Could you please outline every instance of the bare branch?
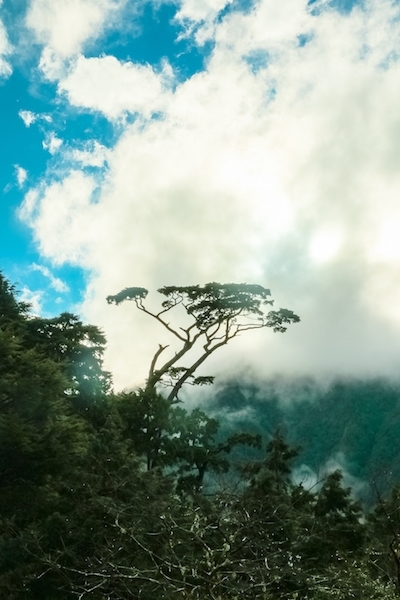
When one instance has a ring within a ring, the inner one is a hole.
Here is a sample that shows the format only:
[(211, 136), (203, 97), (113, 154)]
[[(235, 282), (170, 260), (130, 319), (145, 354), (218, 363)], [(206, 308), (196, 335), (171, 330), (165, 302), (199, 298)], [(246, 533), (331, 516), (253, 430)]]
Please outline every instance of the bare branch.
[(151, 363), (149, 373), (148, 379), (150, 380), (153, 377), (154, 373), (155, 366), (158, 359), (161, 354), (168, 346), (169, 345), (163, 346), (159, 343), (159, 348), (155, 354)]

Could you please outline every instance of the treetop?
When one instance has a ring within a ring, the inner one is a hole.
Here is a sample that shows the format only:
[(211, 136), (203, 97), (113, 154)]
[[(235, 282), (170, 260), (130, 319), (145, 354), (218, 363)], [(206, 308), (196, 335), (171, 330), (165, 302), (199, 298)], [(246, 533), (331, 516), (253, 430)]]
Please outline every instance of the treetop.
[(161, 288), (157, 291), (168, 298), (161, 304), (166, 310), (177, 304), (182, 303), (189, 314), (194, 317), (198, 326), (207, 327), (215, 323), (221, 322), (227, 318), (241, 314), (245, 316), (251, 314), (261, 316), (263, 312), (259, 309), (263, 303), (273, 305), (273, 301), (268, 299), (271, 294), (270, 290), (256, 284), (236, 283), (223, 284), (212, 282), (204, 285), (184, 286), (169, 286)]
[[(134, 300), (136, 307), (156, 320), (181, 342), (181, 348), (160, 367), (156, 366), (160, 356), (169, 346), (160, 345), (151, 362), (147, 386), (151, 389), (167, 377), (169, 385), (173, 386), (169, 399), (176, 399), (179, 391), (184, 383), (199, 385), (213, 382), (211, 377), (193, 378), (194, 373), (212, 353), (226, 344), (242, 332), (265, 327), (272, 328), (274, 332), (285, 332), (289, 324), (299, 322), (299, 317), (289, 309), (265, 310), (266, 305), (273, 305), (270, 290), (258, 284), (210, 282), (204, 285), (174, 286), (166, 286), (158, 289), (159, 293), (165, 297), (158, 312), (150, 312), (143, 301), (149, 292), (144, 288), (138, 287), (126, 288), (116, 295), (107, 297), (107, 302), (118, 304), (126, 300)], [(164, 316), (176, 307), (180, 307), (195, 321), (185, 327), (176, 327)], [(202, 354), (187, 369), (177, 363), (197, 344), (198, 349), (202, 346)]]
[(121, 303), (126, 300), (131, 300), (144, 299), (148, 294), (148, 290), (144, 288), (140, 287), (128, 287), (130, 288), (125, 288), (116, 295), (109, 295), (106, 299), (108, 304), (114, 303), (117, 305)]

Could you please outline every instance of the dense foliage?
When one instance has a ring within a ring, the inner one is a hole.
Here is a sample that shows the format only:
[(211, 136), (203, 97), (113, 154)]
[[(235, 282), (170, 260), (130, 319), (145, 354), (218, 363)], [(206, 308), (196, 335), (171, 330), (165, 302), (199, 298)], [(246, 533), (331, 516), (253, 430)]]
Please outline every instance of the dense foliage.
[[(326, 471), (310, 489), (293, 474), (302, 451), (288, 442), (277, 427), (281, 418), (278, 402), (269, 402), (269, 423), (264, 422), (265, 414), (247, 430), (220, 425), (215, 416), (198, 408), (188, 412), (173, 398), (162, 397), (153, 386), (119, 394), (112, 393), (110, 377), (101, 364), (106, 341), (97, 327), (84, 325), (76, 316), (65, 313), (54, 319), (31, 318), (27, 305), (18, 301), (15, 289), (0, 274), (0, 597), (12, 600), (122, 599), (267, 600), (389, 599), (400, 594), (400, 489), (395, 484), (388, 494), (374, 479), (375, 506), (368, 512), (355, 499), (338, 470)], [(373, 425), (364, 417), (359, 424), (351, 424), (353, 437), (363, 425), (377, 437), (382, 423)], [(237, 388), (230, 388), (231, 410), (242, 400)], [(347, 402), (345, 391), (332, 387), (333, 398)], [(222, 411), (225, 399), (221, 393), (214, 401), (214, 411)], [(299, 430), (307, 431), (304, 415), (298, 418)], [(398, 396), (390, 399), (393, 412), (398, 409)], [(323, 424), (323, 435), (329, 437), (329, 425)]]
[(316, 473), (322, 473), (326, 467), (334, 463), (351, 475), (349, 480), (358, 478), (363, 499), (368, 503), (376, 502), (375, 486), (387, 494), (394, 481), (400, 481), (400, 385), (398, 381), (381, 379), (360, 380), (356, 379), (337, 379), (328, 386), (323, 386), (314, 380), (306, 379), (285, 380), (278, 378), (257, 385), (233, 381), (218, 390), (204, 407), (207, 413), (220, 420), (225, 431), (224, 423), (229, 423), (229, 428), (245, 429), (256, 434), (272, 434), (278, 427), (285, 431), (290, 444), (301, 446), (302, 452), (295, 462), (295, 466), (307, 465)]

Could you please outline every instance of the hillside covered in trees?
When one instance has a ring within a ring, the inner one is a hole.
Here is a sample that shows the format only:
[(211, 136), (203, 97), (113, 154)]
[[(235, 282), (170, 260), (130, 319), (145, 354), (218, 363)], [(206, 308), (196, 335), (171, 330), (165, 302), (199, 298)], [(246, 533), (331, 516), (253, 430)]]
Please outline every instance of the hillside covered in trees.
[(264, 435), (271, 435), (278, 429), (284, 433), (290, 443), (302, 449), (294, 464), (298, 467), (305, 466), (316, 475), (322, 473), (334, 463), (345, 469), (350, 479), (358, 479), (363, 489), (357, 491), (368, 504), (376, 501), (376, 494), (372, 488), (378, 486), (381, 491), (388, 491), (395, 481), (400, 481), (400, 388), (399, 382), (382, 379), (337, 379), (324, 386), (312, 379), (299, 379), (287, 380), (276, 378), (258, 384), (233, 381), (220, 387), (203, 405), (206, 411), (220, 420), (223, 430), (233, 428), (243, 429)]
[[(194, 370), (178, 368), (171, 357), (158, 368), (153, 360), (148, 382), (142, 389), (114, 394), (111, 375), (103, 369), (102, 356), (107, 342), (99, 329), (66, 312), (51, 320), (32, 316), (27, 305), (19, 301), (15, 288), (0, 274), (0, 597), (12, 600), (122, 599), (269, 600), (390, 599), (400, 595), (400, 488), (398, 428), (400, 389), (387, 381), (335, 382), (324, 391), (312, 382), (272, 382), (263, 389), (236, 381), (215, 392), (210, 387), (209, 402), (188, 412), (178, 400), (179, 384), (194, 378)], [(326, 464), (342, 451), (352, 474), (370, 484), (371, 493), (363, 504), (345, 483), (341, 471), (326, 468)], [(204, 314), (204, 304), (193, 304), (196, 322), (207, 338), (205, 354), (223, 339), (215, 328), (215, 306)], [(263, 325), (284, 330), (285, 323), (296, 322), (292, 312), (275, 312), (261, 317)], [(318, 474), (314, 482), (301, 478), (301, 464)], [(174, 394), (159, 394), (161, 377), (167, 377)], [(176, 289), (166, 288), (166, 310), (176, 302)], [(140, 307), (144, 292), (130, 290)], [(182, 348), (193, 340), (190, 326)], [(193, 302), (205, 302), (193, 288)], [(226, 337), (235, 332), (235, 320)], [(207, 377), (196, 384), (212, 383)], [(262, 310), (255, 303), (248, 310)]]

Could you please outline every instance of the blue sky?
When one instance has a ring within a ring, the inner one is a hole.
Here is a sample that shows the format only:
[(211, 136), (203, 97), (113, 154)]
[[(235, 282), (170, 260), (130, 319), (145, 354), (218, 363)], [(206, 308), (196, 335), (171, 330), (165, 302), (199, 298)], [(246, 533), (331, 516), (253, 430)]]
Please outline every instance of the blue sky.
[[(66, 263), (56, 266), (41, 255), (31, 231), (19, 220), (17, 212), (28, 186), (36, 185), (47, 171), (53, 169), (55, 161), (46, 145), (46, 137), (52, 133), (63, 139), (64, 143), (81, 144), (94, 138), (107, 146), (114, 144), (122, 130), (120, 124), (108, 121), (103, 115), (89, 110), (75, 109), (57, 95), (57, 85), (47, 80), (37, 71), (40, 58), (40, 46), (32, 36), (22, 53), (17, 50), (26, 32), (23, 22), (30, 5), (25, 2), (3, 2), (2, 14), (11, 44), (15, 44), (16, 52), (7, 58), (12, 72), (1, 80), (0, 141), (0, 158), (1, 162), (0, 183), (3, 195), (0, 211), (2, 234), (0, 238), (0, 263), (4, 274), (17, 283), (20, 289), (32, 291), (32, 301), (40, 293), (40, 307), (43, 314), (49, 315), (77, 308), (85, 289), (85, 271), (76, 265)], [(203, 69), (203, 64), (210, 50), (206, 45), (200, 49), (189, 39), (177, 40), (183, 28), (172, 21), (179, 8), (175, 4), (156, 5), (145, 3), (133, 10), (128, 4), (123, 9), (121, 17), (132, 18), (132, 27), (107, 31), (87, 44), (86, 56), (94, 57), (109, 54), (121, 60), (158, 66), (166, 56), (177, 73), (180, 81)], [(49, 269), (54, 276), (65, 282), (65, 291), (61, 295), (37, 266)], [(21, 110), (39, 117), (28, 127), (21, 117)], [(18, 183), (18, 171), (22, 167), (26, 172), (26, 181)]]
[[(245, 352), (247, 370), (260, 377), (279, 372), (298, 374), (391, 375), (398, 373), (400, 357), (399, 225), (400, 221), (400, 3), (384, 0), (349, 1), (265, 0), (186, 0), (139, 2), (126, 0), (4, 0), (0, 5), (0, 190), (0, 267), (31, 304), (35, 313), (50, 316), (69, 309), (103, 328), (110, 343), (106, 361), (120, 387), (141, 381), (159, 333), (137, 319), (132, 307), (110, 308), (104, 298), (131, 284), (154, 290), (163, 285), (226, 281), (256, 282), (271, 288), (278, 306), (290, 307), (302, 316), (302, 323), (284, 336), (266, 336), (241, 341), (214, 367), (222, 373), (242, 367)], [(127, 352), (135, 338), (138, 356)]]

